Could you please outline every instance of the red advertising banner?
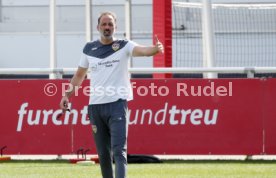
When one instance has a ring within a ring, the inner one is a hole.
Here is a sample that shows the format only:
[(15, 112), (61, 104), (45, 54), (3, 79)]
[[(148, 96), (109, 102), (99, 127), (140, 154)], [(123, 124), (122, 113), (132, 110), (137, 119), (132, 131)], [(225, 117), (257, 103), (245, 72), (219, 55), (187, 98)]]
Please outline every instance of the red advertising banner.
[[(129, 102), (129, 127), (128, 150), (129, 154), (206, 154), (210, 155), (223, 154), (240, 154), (245, 155), (276, 154), (276, 140), (274, 136), (276, 132), (276, 111), (272, 102), (276, 100), (276, 79), (168, 79), (164, 80), (158, 79), (133, 79), (132, 84), (134, 91), (134, 100)], [(0, 138), (0, 147), (7, 146), (4, 154), (68, 154), (75, 153), (79, 148), (90, 149), (89, 154), (95, 154), (96, 152), (93, 140), (91, 126), (87, 117), (87, 111), (89, 82), (85, 81), (81, 88), (77, 91), (70, 101), (71, 112), (68, 112), (61, 117), (57, 117), (61, 112), (59, 105), (62, 93), (68, 86), (68, 80), (0, 80), (1, 89)]]
[(267, 154), (275, 154), (276, 152), (276, 107), (275, 103), (276, 99), (276, 80), (274, 79), (264, 79), (262, 80), (263, 86), (263, 90), (262, 94), (264, 99), (262, 107), (263, 115), (263, 119), (264, 129), (263, 128), (264, 145), (263, 152)]

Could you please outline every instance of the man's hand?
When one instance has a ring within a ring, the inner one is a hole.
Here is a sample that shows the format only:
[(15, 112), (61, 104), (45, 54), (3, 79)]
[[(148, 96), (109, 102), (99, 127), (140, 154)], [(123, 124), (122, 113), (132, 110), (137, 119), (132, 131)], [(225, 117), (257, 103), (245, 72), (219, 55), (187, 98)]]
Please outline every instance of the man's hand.
[(72, 90), (69, 92), (65, 92), (61, 100), (59, 105), (60, 107), (63, 111), (64, 114), (66, 111), (70, 111), (70, 109), (68, 107), (69, 101), (69, 97), (74, 93), (74, 89), (81, 85), (81, 84), (83, 81), (86, 75), (88, 68), (78, 67), (78, 68), (76, 72), (71, 80), (70, 84), (73, 86), (73, 90)]
[(63, 113), (68, 110), (68, 108), (69, 98), (67, 96), (63, 96), (61, 100), (59, 105), (63, 112)]
[(163, 45), (159, 40), (156, 34), (155, 36), (155, 46), (157, 50), (158, 53), (162, 53), (163, 54), (164, 53), (164, 49)]

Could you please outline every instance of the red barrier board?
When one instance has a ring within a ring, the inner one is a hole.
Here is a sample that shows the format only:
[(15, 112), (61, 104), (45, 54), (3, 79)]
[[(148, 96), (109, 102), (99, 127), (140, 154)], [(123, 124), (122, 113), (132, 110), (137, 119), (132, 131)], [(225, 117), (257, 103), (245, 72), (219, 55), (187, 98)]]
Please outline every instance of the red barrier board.
[(263, 149), (265, 154), (276, 154), (276, 107), (275, 103), (276, 99), (276, 81), (275, 79), (271, 79), (265, 80), (264, 78), (263, 83), (264, 83), (263, 88), (264, 92), (262, 93), (264, 99), (262, 108), (263, 118), (263, 122), (264, 126), (263, 133), (264, 145)]
[[(251, 155), (256, 154), (276, 154), (276, 141), (274, 136), (276, 131), (276, 121), (274, 121), (276, 114), (273, 104), (276, 98), (275, 90), (276, 84), (276, 79), (217, 79), (212, 80), (204, 79), (168, 79), (164, 80), (154, 79), (133, 79), (132, 84), (134, 91), (134, 100), (129, 102), (129, 127), (128, 150), (130, 154), (237, 154)], [(61, 90), (67, 86), (68, 80), (0, 80), (1, 89), (0, 138), (0, 147), (7, 146), (4, 154), (68, 154), (75, 153), (79, 148), (90, 149), (89, 154), (95, 154), (96, 152), (93, 140), (91, 126), (87, 117), (87, 111), (88, 97), (86, 92), (89, 82), (85, 81), (82, 87), (70, 101), (71, 113), (67, 112), (60, 118), (56, 118), (61, 112), (58, 105), (62, 94)]]

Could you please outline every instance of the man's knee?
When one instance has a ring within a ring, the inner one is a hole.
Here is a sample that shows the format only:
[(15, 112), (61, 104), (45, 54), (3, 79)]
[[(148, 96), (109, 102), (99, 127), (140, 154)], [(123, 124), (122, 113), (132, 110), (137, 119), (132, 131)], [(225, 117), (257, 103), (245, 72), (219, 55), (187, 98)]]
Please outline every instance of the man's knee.
[(113, 148), (113, 154), (115, 159), (118, 158), (118, 159), (122, 159), (126, 160), (127, 155), (127, 151), (126, 148), (122, 147), (117, 147), (119, 146)]

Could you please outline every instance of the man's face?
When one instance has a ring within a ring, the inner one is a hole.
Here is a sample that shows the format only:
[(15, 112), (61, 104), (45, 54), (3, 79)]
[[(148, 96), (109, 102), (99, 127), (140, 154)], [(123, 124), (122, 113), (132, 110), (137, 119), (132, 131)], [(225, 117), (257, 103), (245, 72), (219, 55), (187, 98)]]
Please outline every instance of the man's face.
[(116, 26), (115, 21), (111, 15), (103, 15), (100, 20), (100, 22), (97, 27), (97, 28), (100, 33), (102, 38), (111, 39), (116, 28)]

